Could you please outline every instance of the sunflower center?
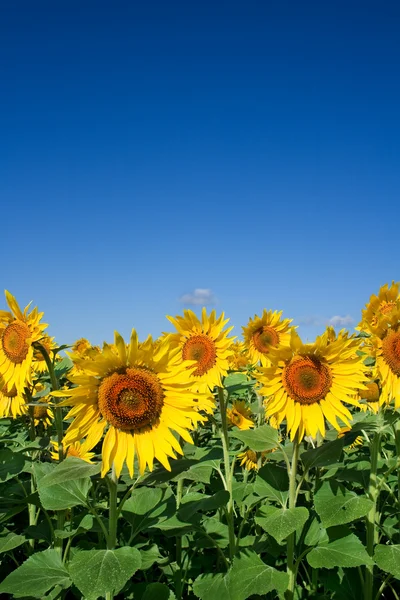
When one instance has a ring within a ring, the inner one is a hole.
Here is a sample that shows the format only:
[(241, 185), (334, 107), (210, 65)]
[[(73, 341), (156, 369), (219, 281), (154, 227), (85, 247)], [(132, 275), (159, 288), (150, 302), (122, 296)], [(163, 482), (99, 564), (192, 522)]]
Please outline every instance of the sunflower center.
[(236, 425), (241, 424), (243, 417), (236, 409), (232, 409), (230, 416), (230, 419), (232, 423)]
[(390, 314), (395, 307), (396, 307), (396, 303), (391, 301), (382, 301), (380, 305), (379, 309), (382, 314), (386, 315)]
[(17, 396), (17, 390), (14, 384), (9, 391), (8, 388), (5, 384), (4, 386), (1, 390), (1, 392), (5, 397), (9, 398), (13, 398)]
[(33, 410), (33, 414), (34, 418), (39, 419), (43, 419), (47, 417), (47, 407), (45, 406), (35, 406)]
[(304, 356), (297, 356), (283, 369), (283, 384), (290, 397), (301, 404), (313, 404), (323, 399), (328, 392), (332, 384), (332, 378), (330, 370), (327, 365), (324, 364), (316, 358)]
[(255, 347), (259, 352), (264, 354), (268, 353), (271, 346), (278, 346), (280, 338), (278, 332), (273, 328), (269, 326), (264, 326), (253, 334), (253, 342)]
[(190, 337), (184, 344), (182, 351), (182, 356), (184, 360), (192, 360), (197, 361), (197, 367), (192, 374), (195, 376), (201, 376), (208, 372), (216, 363), (216, 349), (214, 341), (204, 334), (200, 334)]
[(98, 394), (99, 410), (111, 425), (124, 431), (139, 430), (153, 425), (159, 417), (163, 406), (164, 394), (160, 381), (154, 373), (144, 368), (128, 368), (122, 373), (114, 373), (104, 378), (99, 387)]
[(80, 453), (78, 449), (73, 446), (69, 446), (66, 453), (68, 457), (69, 456), (73, 456), (81, 458), (80, 457)]
[(400, 377), (400, 331), (394, 331), (390, 330), (386, 336), (383, 340), (382, 345), (382, 354), (385, 361), (391, 370), (396, 376)]
[(25, 359), (28, 353), (30, 345), (30, 339), (31, 335), (29, 327), (24, 323), (20, 321), (14, 321), (5, 328), (2, 335), (2, 344), (3, 350), (8, 359), (13, 363), (16, 364), (22, 363)]

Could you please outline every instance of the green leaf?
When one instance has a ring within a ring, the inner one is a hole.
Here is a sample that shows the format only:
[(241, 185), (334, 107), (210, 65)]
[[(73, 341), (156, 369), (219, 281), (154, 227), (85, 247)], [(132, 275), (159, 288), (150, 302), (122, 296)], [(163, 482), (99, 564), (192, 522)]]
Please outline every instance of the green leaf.
[(245, 600), (254, 594), (264, 595), (274, 590), (283, 593), (287, 586), (288, 580), (288, 575), (284, 572), (279, 571), (263, 562), (255, 552), (247, 550), (235, 558), (231, 569), (229, 573), (229, 588), (232, 600)]
[(374, 558), (379, 568), (386, 572), (391, 574), (398, 579), (400, 579), (400, 544), (395, 545), (377, 545), (375, 549), (375, 553)]
[(308, 450), (301, 454), (301, 459), (304, 466), (307, 470), (313, 467), (323, 467), (338, 463), (343, 449), (344, 443), (343, 439), (338, 439), (333, 441), (324, 443), (319, 447)]
[(65, 460), (58, 464), (56, 464), (52, 470), (42, 478), (40, 484), (42, 489), (58, 484), (63, 484), (68, 481), (75, 481), (98, 474), (100, 471), (100, 464), (96, 465), (90, 464), (83, 460), (77, 457), (67, 457)]
[(161, 583), (152, 583), (148, 584), (144, 593), (141, 600), (169, 600), (170, 596), (170, 589), (165, 585)]
[(320, 522), (315, 517), (311, 523), (306, 535), (304, 539), (305, 546), (315, 546), (318, 544), (330, 541), (327, 534), (326, 529), (322, 528)]
[(25, 457), (20, 453), (15, 453), (8, 449), (2, 449), (0, 452), (0, 482), (5, 482), (17, 475), (24, 469), (25, 463)]
[(42, 489), (40, 481), (38, 481), (38, 491), (42, 506), (47, 510), (63, 510), (80, 505), (86, 505), (87, 494), (91, 486), (90, 478), (87, 478), (74, 481), (68, 481), (64, 484), (59, 484), (51, 486), (48, 486)]
[(157, 545), (153, 544), (150, 548), (146, 549), (140, 549), (141, 557), (141, 570), (146, 570), (150, 568), (154, 563), (159, 561), (162, 557), (161, 556)]
[(262, 527), (268, 534), (275, 538), (279, 544), (287, 538), (292, 533), (303, 526), (307, 521), (309, 513), (306, 507), (299, 507), (288, 509), (284, 508), (264, 507), (259, 511), (263, 514), (268, 515), (255, 518), (256, 523)]
[(207, 574), (201, 575), (196, 579), (193, 585), (193, 593), (202, 600), (233, 600), (229, 590), (229, 582), (227, 577), (220, 573), (213, 574), (208, 572)]
[(236, 438), (243, 442), (247, 446), (254, 451), (258, 452), (275, 449), (278, 445), (278, 431), (267, 424), (262, 426), (252, 430), (236, 430), (231, 432), (232, 437)]
[(179, 517), (183, 520), (189, 520), (192, 516), (201, 511), (214, 511), (228, 503), (230, 495), (228, 491), (224, 490), (221, 490), (212, 496), (205, 496), (200, 500), (190, 501), (190, 495), (187, 495), (181, 505), (178, 512)]
[(359, 496), (353, 492), (347, 490), (344, 486), (333, 481), (326, 481), (321, 487), (314, 498), (315, 509), (321, 520), (322, 526), (326, 528), (337, 525), (349, 523), (366, 515), (373, 505), (372, 501), (362, 496)]
[(131, 512), (137, 515), (145, 515), (155, 508), (161, 501), (163, 493), (161, 488), (140, 487), (133, 490), (132, 496), (123, 504), (123, 512)]
[(141, 557), (140, 553), (136, 548), (128, 547), (123, 547), (116, 550), (98, 550), (80, 551), (75, 554), (69, 566), (70, 574), (73, 582), (87, 600), (96, 600), (100, 597), (104, 597), (107, 592), (116, 594), (122, 589), (125, 584), (141, 566)]
[(259, 470), (255, 481), (254, 488), (255, 493), (262, 497), (265, 497), (279, 502), (283, 507), (286, 503), (288, 494), (289, 484), (288, 474), (286, 469), (273, 464), (267, 464)]
[(224, 387), (229, 395), (236, 394), (247, 391), (250, 388), (254, 386), (256, 380), (249, 380), (245, 373), (236, 372), (228, 375), (224, 380)]
[(374, 564), (360, 540), (356, 535), (352, 534), (336, 540), (328, 544), (318, 546), (312, 549), (307, 556), (307, 560), (311, 567), (316, 568), (325, 568), (329, 569), (335, 567), (355, 567), (365, 565), (370, 565)]
[(27, 540), (24, 536), (13, 533), (10, 533), (5, 536), (0, 538), (0, 553), (6, 552), (15, 548), (23, 544)]
[(59, 553), (51, 548), (42, 552), (38, 552), (30, 557), (19, 567), (7, 576), (5, 580), (0, 584), (0, 592), (11, 594), (18, 598), (29, 596), (36, 598), (43, 598), (44, 594), (56, 585), (63, 587), (69, 587), (71, 583), (68, 573), (61, 560)]
[(209, 484), (210, 480), (213, 470), (213, 466), (208, 464), (200, 464), (202, 463), (192, 466), (187, 470), (175, 477), (173, 481), (178, 481), (184, 479)]

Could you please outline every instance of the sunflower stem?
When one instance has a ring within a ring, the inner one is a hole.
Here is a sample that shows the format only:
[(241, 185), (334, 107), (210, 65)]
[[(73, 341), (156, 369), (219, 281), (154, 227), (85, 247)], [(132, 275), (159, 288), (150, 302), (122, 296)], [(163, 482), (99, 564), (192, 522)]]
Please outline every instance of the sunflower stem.
[[(176, 538), (176, 561), (178, 569), (176, 573), (176, 582), (175, 589), (177, 600), (182, 600), (182, 591), (183, 587), (182, 576), (182, 536), (178, 535)], [(183, 479), (179, 479), (177, 483), (176, 506), (178, 511), (182, 498), (183, 492)]]
[[(380, 445), (381, 435), (379, 431), (375, 433), (370, 444), (370, 454), (371, 466), (368, 493), (369, 499), (374, 503), (366, 517), (367, 551), (371, 558), (374, 552), (374, 546), (377, 542), (378, 538), (377, 507), (379, 492), (377, 473), (380, 450)], [(366, 566), (365, 581), (364, 596), (365, 600), (372, 600), (373, 595), (374, 575), (374, 564)]]
[(109, 496), (109, 532), (107, 542), (107, 549), (112, 550), (115, 548), (117, 540), (117, 520), (118, 516), (117, 505), (117, 493), (118, 479), (116, 475), (115, 466), (113, 462), (112, 472), (111, 477), (108, 478)]
[(229, 535), (229, 551), (230, 559), (232, 560), (235, 553), (236, 544), (234, 528), (233, 502), (232, 483), (232, 473), (229, 455), (229, 442), (227, 420), (224, 388), (218, 387), (218, 395), (221, 418), (221, 429), (220, 433), (223, 449), (224, 470), (225, 474), (226, 488), (229, 493), (229, 499), (227, 505), (226, 512)]
[[(289, 576), (288, 586), (285, 595), (285, 600), (293, 600), (296, 578), (296, 564), (294, 560), (295, 538), (295, 531), (288, 537), (287, 544), (287, 572)], [(289, 479), (289, 509), (295, 508), (296, 504), (296, 482), (299, 453), (300, 446), (297, 435), (296, 436), (293, 442), (293, 453), (289, 473), (288, 471)]]

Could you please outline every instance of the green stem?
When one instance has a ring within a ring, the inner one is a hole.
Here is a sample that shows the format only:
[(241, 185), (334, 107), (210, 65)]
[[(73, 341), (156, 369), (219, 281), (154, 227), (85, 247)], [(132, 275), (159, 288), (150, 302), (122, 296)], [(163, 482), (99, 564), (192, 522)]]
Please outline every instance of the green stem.
[[(395, 441), (396, 453), (397, 457), (400, 457), (400, 421), (398, 420), (395, 425), (394, 427)], [(400, 506), (400, 468), (399, 466), (398, 473), (398, 500)]]
[[(378, 531), (377, 520), (377, 504), (379, 495), (379, 491), (377, 473), (380, 445), (381, 434), (376, 432), (370, 443), (370, 451), (371, 467), (368, 492), (368, 496), (373, 504), (366, 518), (366, 526), (367, 552), (371, 558), (374, 552), (374, 546), (377, 542)], [(372, 600), (373, 594), (373, 577), (374, 565), (367, 565), (365, 576), (364, 600)]]
[[(285, 595), (285, 600), (293, 600), (296, 577), (296, 565), (294, 560), (295, 538), (295, 531), (288, 537), (287, 544), (287, 572), (289, 576), (289, 580), (287, 589)], [(289, 473), (289, 509), (295, 508), (296, 504), (296, 479), (300, 445), (296, 436), (295, 440), (293, 442), (293, 452), (291, 466)]]
[[(178, 535), (176, 538), (176, 562), (178, 567), (178, 571), (176, 573), (176, 580), (175, 591), (177, 600), (181, 600), (182, 598), (183, 583), (182, 578), (182, 536)], [(179, 479), (177, 483), (176, 504), (177, 511), (178, 510), (182, 499), (183, 489), (183, 479)]]
[(232, 560), (235, 552), (236, 542), (234, 528), (233, 503), (232, 474), (229, 455), (229, 442), (227, 421), (226, 408), (224, 393), (224, 389), (218, 386), (218, 395), (221, 418), (221, 423), (222, 427), (220, 432), (223, 450), (224, 470), (225, 474), (226, 488), (229, 493), (229, 499), (227, 505), (226, 512), (229, 535), (229, 551), (230, 559)]
[[(111, 477), (108, 477), (107, 481), (109, 489), (109, 530), (107, 540), (107, 549), (112, 551), (115, 547), (117, 542), (117, 521), (118, 517), (117, 504), (117, 497), (118, 479), (116, 475), (115, 466), (113, 462), (112, 473)], [(114, 596), (113, 591), (107, 592), (105, 596), (106, 600), (113, 600)]]

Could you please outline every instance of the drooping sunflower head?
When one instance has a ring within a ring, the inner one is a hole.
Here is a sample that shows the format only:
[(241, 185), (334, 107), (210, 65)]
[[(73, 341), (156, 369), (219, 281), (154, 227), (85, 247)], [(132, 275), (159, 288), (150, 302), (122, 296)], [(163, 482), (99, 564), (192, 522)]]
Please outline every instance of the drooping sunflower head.
[[(64, 456), (65, 457), (73, 456), (81, 459), (88, 463), (93, 464), (92, 460), (95, 456), (95, 453), (89, 451), (90, 449), (87, 444), (77, 441), (66, 447), (63, 446)], [(58, 442), (53, 440), (52, 443), (54, 449), (51, 453), (51, 459), (58, 461), (59, 459), (59, 446)]]
[(166, 334), (170, 345), (172, 349), (179, 348), (182, 361), (192, 361), (188, 367), (191, 371), (190, 375), (194, 390), (204, 392), (222, 384), (222, 380), (227, 374), (229, 367), (229, 358), (232, 354), (230, 347), (234, 338), (227, 336), (234, 327), (224, 328), (230, 319), (224, 319), (224, 312), (217, 319), (215, 309), (207, 316), (207, 310), (203, 307), (201, 320), (190, 310), (184, 310), (184, 317), (167, 317), (175, 327), (178, 333)]
[(366, 368), (357, 352), (360, 343), (356, 338), (339, 333), (335, 341), (331, 341), (329, 336), (323, 335), (317, 338), (314, 344), (303, 344), (296, 332), (292, 330), (289, 348), (276, 349), (271, 353), (272, 365), (266, 368), (260, 368), (255, 375), (261, 385), (260, 393), (265, 396), (266, 420), (275, 416), (278, 427), (286, 417), (286, 426), (292, 440), (297, 435), (300, 441), (305, 435), (315, 438), (318, 432), (323, 436), (325, 435), (325, 419), (337, 429), (341, 429), (337, 419), (348, 425), (351, 415), (343, 402), (359, 406), (356, 396), (358, 390), (363, 388)]
[(34, 354), (33, 343), (43, 337), (43, 331), (48, 325), (40, 323), (43, 313), (39, 313), (36, 307), (28, 314), (29, 304), (22, 312), (14, 297), (6, 290), (5, 295), (10, 311), (0, 311), (0, 374), (10, 390), (14, 385), (19, 393), (23, 393), (24, 387), (31, 382), (31, 368)]
[(380, 384), (381, 392), (379, 400), (380, 405), (387, 404), (394, 400), (396, 409), (400, 407), (400, 320), (396, 325), (388, 328), (384, 336), (381, 337), (375, 336), (370, 337), (371, 345), (371, 352), (375, 359), (375, 365), (373, 371), (375, 380), (379, 380)]
[(102, 446), (102, 477), (106, 474), (113, 464), (118, 477), (125, 461), (132, 477), (134, 468), (134, 456), (138, 459), (140, 472), (143, 473), (147, 465), (152, 471), (154, 458), (170, 471), (169, 458), (176, 458), (176, 453), (182, 454), (181, 446), (173, 432), (188, 442), (192, 442), (189, 432), (199, 420), (196, 403), (190, 380), (190, 372), (177, 351), (171, 351), (167, 338), (155, 347), (151, 337), (140, 345), (133, 329), (130, 344), (126, 345), (122, 337), (116, 332), (114, 345), (105, 343), (101, 352), (90, 361), (83, 359), (78, 360), (81, 373), (71, 378), (76, 387), (58, 392), (52, 395), (71, 397), (60, 404), (73, 406), (66, 418), (74, 418), (66, 433), (64, 440), (66, 447), (85, 438), (88, 447), (93, 448), (107, 431)]
[(0, 418), (7, 417), (15, 418), (21, 415), (26, 414), (28, 410), (26, 397), (23, 393), (18, 392), (15, 385), (9, 386), (5, 383), (4, 378), (0, 375)]
[(254, 422), (251, 418), (251, 410), (249, 406), (247, 406), (245, 401), (236, 400), (234, 401), (231, 409), (227, 409), (227, 417), (230, 424), (237, 427), (241, 430), (246, 430), (254, 427)]
[[(362, 446), (364, 441), (362, 436), (360, 435), (355, 438), (353, 442), (348, 445), (349, 450), (350, 449), (354, 449), (360, 446)], [(338, 432), (338, 439), (342, 438), (346, 435), (345, 434), (351, 431), (351, 427), (342, 427)]]
[[(33, 354), (33, 359), (32, 366), (33, 370), (37, 373), (42, 373), (47, 371), (47, 365), (42, 353), (37, 347), (34, 347)], [(43, 346), (50, 358), (52, 358), (52, 352), (57, 346), (54, 340), (54, 337), (50, 337), (49, 335), (45, 334), (39, 341), (38, 339), (39, 345)]]
[(290, 325), (292, 319), (281, 319), (282, 311), (266, 311), (264, 308), (262, 317), (254, 316), (243, 329), (244, 344), (248, 350), (251, 361), (255, 364), (260, 362), (262, 366), (268, 366), (270, 363), (270, 353), (273, 348), (282, 347), (288, 347), (290, 340), (290, 333), (292, 328)]
[(268, 461), (269, 455), (274, 452), (279, 448), (277, 447), (266, 451), (258, 452), (248, 449), (245, 451), (238, 453), (237, 457), (241, 460), (240, 465), (244, 467), (247, 470), (258, 470), (264, 463)]
[(370, 300), (365, 309), (362, 310), (362, 318), (357, 329), (383, 338), (389, 327), (395, 325), (399, 319), (400, 307), (399, 284), (393, 281), (390, 287), (386, 284), (380, 288), (378, 295), (371, 295)]
[(50, 396), (46, 396), (40, 398), (36, 401), (32, 411), (34, 420), (34, 425), (37, 426), (41, 424), (46, 428), (51, 425), (54, 419), (54, 414), (50, 404)]

